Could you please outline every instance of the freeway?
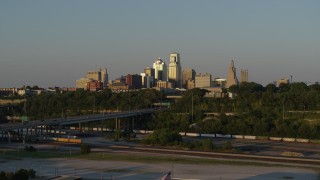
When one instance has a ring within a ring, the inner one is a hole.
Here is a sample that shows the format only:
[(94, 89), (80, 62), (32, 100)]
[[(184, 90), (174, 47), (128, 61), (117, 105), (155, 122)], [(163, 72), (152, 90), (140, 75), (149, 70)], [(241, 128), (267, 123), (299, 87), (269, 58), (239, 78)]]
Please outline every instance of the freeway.
[[(246, 154), (248, 153), (240, 151), (238, 152), (219, 152), (201, 151), (189, 150), (169, 149), (162, 147), (158, 147), (146, 146), (128, 142), (115, 142), (112, 140), (108, 140), (103, 137), (91, 137), (83, 138), (84, 142), (90, 145), (92, 152), (98, 153), (119, 154), (137, 155), (146, 156), (166, 156), (181, 157), (213, 159), (250, 162), (254, 163), (259, 162), (263, 164), (267, 163), (276, 164), (290, 164), (295, 166), (320, 168), (320, 158), (310, 157), (312, 156), (300, 157), (282, 156), (281, 153), (277, 154), (273, 153), (263, 153), (263, 155), (258, 153)], [(44, 143), (28, 143), (35, 147), (40, 151), (49, 151), (53, 149), (58, 147), (59, 151), (71, 151), (75, 152), (80, 151), (79, 144), (60, 143), (50, 142)], [(26, 144), (13, 143), (11, 144), (0, 144), (0, 148), (7, 149), (16, 149), (20, 146), (21, 150)], [(287, 151), (288, 147), (285, 145), (281, 147), (283, 151)], [(269, 142), (271, 146), (276, 142)], [(305, 151), (308, 151), (309, 147), (305, 147)], [(274, 149), (270, 149), (266, 151), (274, 151)], [(312, 145), (318, 147), (320, 145)], [(299, 144), (293, 143), (297, 146)], [(254, 147), (254, 142), (252, 144)]]
[(198, 151), (182, 150), (170, 149), (150, 147), (129, 146), (119, 145), (110, 145), (112, 146), (104, 147), (104, 149), (106, 149), (117, 150), (122, 152), (130, 153), (137, 152), (153, 154), (158, 155), (174, 155), (194, 157), (214, 158), (229, 159), (234, 160), (239, 159), (237, 160), (256, 161), (268, 162), (289, 163), (303, 165), (317, 165), (317, 167), (319, 167), (320, 161), (319, 159), (301, 158), (297, 157), (290, 157), (270, 156), (254, 155), (250, 154), (232, 153), (218, 152)]
[(42, 126), (43, 126), (64, 125), (82, 123), (83, 122), (91, 122), (104, 120), (111, 119), (120, 118), (131, 117), (145, 114), (149, 114), (160, 109), (155, 108), (152, 108), (148, 109), (142, 109), (138, 110), (126, 111), (107, 113), (80, 116), (64, 118), (59, 118), (47, 119), (37, 120), (31, 121), (27, 123), (8, 123), (0, 124), (0, 131), (4, 131), (11, 130), (28, 128)]

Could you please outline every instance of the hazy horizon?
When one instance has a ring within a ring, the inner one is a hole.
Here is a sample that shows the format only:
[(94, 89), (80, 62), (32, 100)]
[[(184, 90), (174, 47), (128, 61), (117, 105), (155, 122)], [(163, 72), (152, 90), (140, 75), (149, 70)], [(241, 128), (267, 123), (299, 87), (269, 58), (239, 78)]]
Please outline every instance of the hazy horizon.
[(320, 65), (320, 24), (318, 18), (320, 14), (320, 1), (314, 0), (301, 1), (297, 0), (267, 1), (246, 0), (242, 1), (218, 1), (204, 0), (198, 1), (184, 0), (168, 1), (129, 0), (117, 1), (100, 1), (96, 0), (88, 1), (79, 0), (61, 1), (0, 1), (0, 87), (21, 87), (25, 85), (37, 85), (43, 87), (57, 86), (64, 87), (74, 87), (76, 80), (84, 76), (87, 71), (107, 67), (110, 80), (122, 75), (131, 74), (140, 74), (146, 66), (152, 67), (153, 62), (160, 56), (168, 64), (169, 54), (174, 51), (180, 53), (182, 68), (194, 68), (197, 73), (210, 73), (214, 77), (226, 78), (230, 61), (233, 57), (239, 78), (240, 69), (249, 69), (249, 81), (264, 84), (292, 76), (294, 82), (300, 82), (313, 83), (319, 81), (320, 73), (318, 69)]

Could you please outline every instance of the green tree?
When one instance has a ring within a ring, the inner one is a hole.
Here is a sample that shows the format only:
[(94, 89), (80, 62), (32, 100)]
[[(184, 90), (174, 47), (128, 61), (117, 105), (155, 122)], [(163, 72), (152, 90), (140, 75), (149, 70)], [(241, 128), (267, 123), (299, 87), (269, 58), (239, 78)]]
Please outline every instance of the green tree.
[(89, 154), (91, 152), (91, 148), (90, 145), (86, 144), (81, 144), (81, 148), (80, 146), (81, 150), (81, 154)]
[(8, 180), (8, 179), (5, 172), (3, 171), (1, 171), (0, 174), (0, 180)]
[(31, 178), (35, 178), (36, 176), (36, 171), (33, 169), (29, 169), (28, 172), (29, 177)]
[(24, 169), (21, 169), (16, 172), (15, 173), (13, 177), (13, 180), (28, 180), (29, 178), (28, 171)]
[(158, 129), (160, 130), (156, 130), (143, 141), (149, 144), (158, 145), (166, 146), (164, 145), (169, 145), (169, 144), (182, 142), (182, 138), (180, 134), (178, 132), (169, 130), (170, 129)]

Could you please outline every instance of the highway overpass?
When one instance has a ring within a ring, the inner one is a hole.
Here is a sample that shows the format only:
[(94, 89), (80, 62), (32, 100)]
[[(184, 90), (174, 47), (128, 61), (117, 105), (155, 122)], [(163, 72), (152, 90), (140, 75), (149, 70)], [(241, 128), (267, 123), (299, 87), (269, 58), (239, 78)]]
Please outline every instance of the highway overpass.
[(22, 129), (38, 127), (45, 126), (57, 126), (73, 124), (77, 124), (87, 122), (92, 122), (113, 119), (131, 117), (138, 116), (140, 115), (153, 113), (155, 111), (160, 110), (164, 110), (162, 109), (157, 108), (153, 108), (151, 109), (143, 109), (130, 111), (126, 111), (107, 113), (80, 116), (63, 118), (46, 119), (30, 121), (26, 123), (8, 123), (0, 124), (0, 132), (3, 131), (17, 130)]

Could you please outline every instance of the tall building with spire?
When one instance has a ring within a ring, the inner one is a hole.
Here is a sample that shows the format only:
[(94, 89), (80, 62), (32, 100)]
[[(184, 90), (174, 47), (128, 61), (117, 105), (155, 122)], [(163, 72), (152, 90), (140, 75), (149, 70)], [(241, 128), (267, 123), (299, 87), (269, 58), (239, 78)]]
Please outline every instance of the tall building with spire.
[(181, 69), (180, 54), (175, 52), (170, 54), (169, 63), (168, 81), (173, 83), (175, 86), (176, 87), (181, 88)]
[(159, 58), (153, 63), (153, 67), (155, 75), (155, 80), (158, 80), (167, 81), (167, 66), (164, 61), (160, 58)]
[(236, 69), (234, 65), (234, 60), (231, 60), (230, 66), (229, 67), (227, 80), (227, 84), (226, 88), (228, 88), (233, 85), (238, 85), (238, 80), (236, 74)]

